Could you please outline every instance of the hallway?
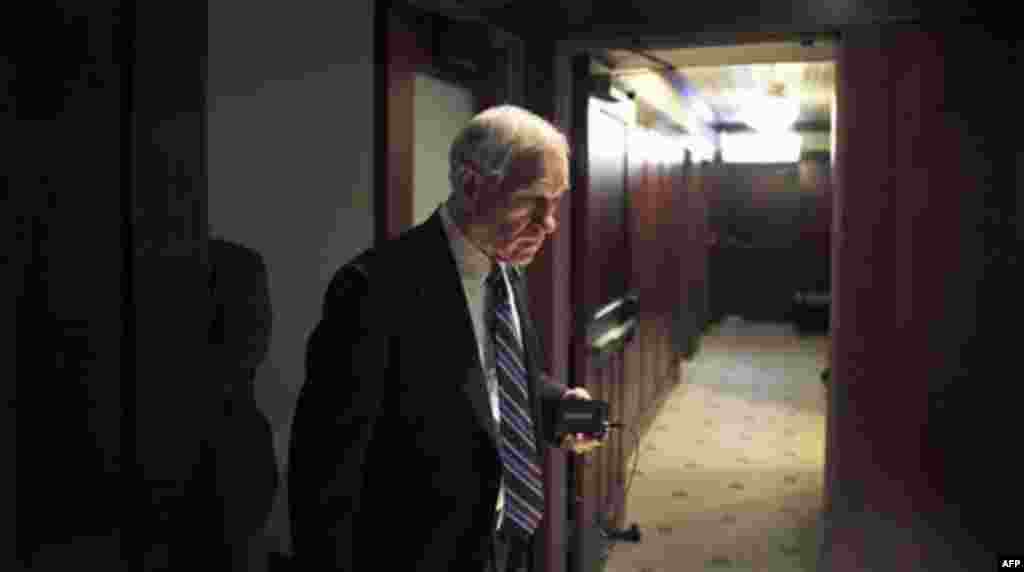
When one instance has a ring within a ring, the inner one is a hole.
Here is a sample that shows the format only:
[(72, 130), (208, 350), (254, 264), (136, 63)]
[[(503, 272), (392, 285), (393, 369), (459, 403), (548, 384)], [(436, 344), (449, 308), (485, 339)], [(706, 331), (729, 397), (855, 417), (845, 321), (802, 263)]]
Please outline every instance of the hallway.
[(820, 536), (818, 515), (822, 506), (826, 397), (819, 373), (826, 367), (829, 341), (828, 336), (800, 337), (787, 325), (750, 323), (728, 318), (704, 336), (699, 354), (683, 368), (690, 378), (667, 399), (649, 434), (641, 443), (639, 464), (628, 498), (627, 526), (636, 521), (643, 535), (641, 544), (619, 543), (612, 547), (606, 570), (610, 572), (679, 572), (702, 570), (743, 570), (773, 572), (815, 570)]

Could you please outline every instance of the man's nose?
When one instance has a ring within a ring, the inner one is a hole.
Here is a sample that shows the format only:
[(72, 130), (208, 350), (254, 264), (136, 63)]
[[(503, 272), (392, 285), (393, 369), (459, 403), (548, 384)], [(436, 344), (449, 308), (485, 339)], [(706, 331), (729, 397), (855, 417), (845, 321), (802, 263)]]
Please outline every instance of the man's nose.
[(550, 234), (554, 233), (558, 226), (557, 213), (557, 206), (551, 205), (544, 209), (540, 223), (539, 223), (545, 234)]

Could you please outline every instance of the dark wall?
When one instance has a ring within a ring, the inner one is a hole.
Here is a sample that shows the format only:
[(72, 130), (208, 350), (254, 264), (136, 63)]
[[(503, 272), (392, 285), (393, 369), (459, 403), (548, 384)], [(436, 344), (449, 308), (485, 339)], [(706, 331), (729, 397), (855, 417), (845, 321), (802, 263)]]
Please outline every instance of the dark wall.
[(710, 280), (709, 271), (711, 232), (709, 220), (709, 180), (710, 163), (694, 163), (688, 159), (679, 166), (678, 175), (674, 180), (674, 215), (669, 223), (668, 234), (674, 258), (679, 261), (681, 275), (678, 290), (681, 299), (672, 308), (673, 313), (675, 345), (687, 359), (697, 351), (699, 340), (710, 318)]
[(23, 562), (59, 562), (52, 555), (75, 539), (100, 563), (114, 563), (119, 549), (117, 500), (125, 482), (119, 480), (125, 445), (122, 441), (122, 384), (132, 377), (124, 368), (122, 308), (126, 248), (123, 226), (125, 189), (121, 171), (123, 115), (121, 50), (125, 32), (108, 5), (23, 14), (18, 25), (42, 37), (62, 38), (11, 54), (10, 111), (18, 127), (4, 169), (8, 185), (3, 210), (15, 219), (4, 231), (14, 231), (10, 269), (20, 271), (4, 280), (17, 288), (13, 313), (3, 313), (17, 340), (16, 375), (3, 378), (16, 409), (10, 419), (15, 425), (9, 435), (17, 446), (0, 452), (9, 466), (17, 502), (3, 509), (15, 522), (17, 557)]
[[(148, 566), (194, 566), (198, 557), (191, 534), (208, 538), (214, 526), (210, 508), (189, 502), (190, 490), (197, 481), (201, 447), (219, 405), (217, 384), (211, 383), (206, 364), (210, 349), (207, 338), (211, 312), (207, 251), (206, 108), (207, 7), (149, 5), (136, 8), (130, 113), (122, 121), (131, 126), (130, 136), (124, 143), (132, 158), (120, 166), (131, 174), (128, 219), (131, 229), (131, 281), (129, 333), (126, 351), (132, 352), (131, 389), (133, 428), (126, 437), (134, 441), (134, 463), (126, 461), (126, 468), (141, 477), (147, 519), (124, 529), (135, 535), (141, 528), (147, 535), (138, 540), (148, 549)], [(169, 51), (183, 36), (200, 38)], [(181, 422), (186, 414), (191, 422)]]
[(829, 235), (831, 207), (830, 163), (820, 159), (807, 159), (795, 164), (716, 164), (712, 170), (713, 188), (709, 221), (715, 239), (710, 258), (710, 274), (712, 314), (717, 318), (733, 314), (752, 320), (785, 321), (790, 319), (793, 296), (796, 291), (828, 292), (829, 286)]
[(1011, 151), (1005, 145), (1011, 130), (998, 116), (1002, 108), (971, 83), (980, 65), (993, 77), (1010, 77), (1013, 44), (977, 27), (938, 30), (904, 26), (850, 30), (844, 34), (837, 64), (837, 186), (833, 251), (832, 368), (826, 459), (830, 526), (822, 565), (831, 570), (973, 570), (993, 566), (996, 553), (1019, 550), (1019, 526), (1012, 521), (1022, 505), (1015, 474), (1002, 468), (984, 469), (994, 459), (1005, 459), (1005, 437), (1020, 430), (1002, 405), (1016, 402), (1014, 348), (1017, 338), (1008, 327), (1007, 312), (1015, 297), (1012, 274), (1020, 221), (1013, 221), (1019, 189)]
[(832, 186), (832, 164), (829, 156), (820, 158), (803, 160), (799, 163), (800, 198), (799, 233), (797, 248), (802, 258), (800, 280), (801, 288), (807, 288), (816, 292), (826, 292), (830, 289), (831, 266), (831, 236), (833, 195)]
[(205, 357), (207, 309), (205, 254), (205, 177), (203, 161), (203, 89), (206, 22), (204, 7), (140, 7), (111, 3), (51, 7), (19, 18), (19, 27), (40, 40), (11, 57), (19, 156), (10, 162), (10, 196), (19, 221), (18, 253), (25, 273), (15, 323), (18, 340), (17, 397), (16, 524), (20, 559), (40, 569), (115, 568), (127, 558), (143, 570), (140, 553), (149, 552), (157, 565), (169, 552), (187, 562), (186, 549), (176, 542), (187, 525), (197, 535), (205, 522), (183, 509), (182, 498), (197, 457), (199, 427), (203, 426), (208, 398), (199, 366)]

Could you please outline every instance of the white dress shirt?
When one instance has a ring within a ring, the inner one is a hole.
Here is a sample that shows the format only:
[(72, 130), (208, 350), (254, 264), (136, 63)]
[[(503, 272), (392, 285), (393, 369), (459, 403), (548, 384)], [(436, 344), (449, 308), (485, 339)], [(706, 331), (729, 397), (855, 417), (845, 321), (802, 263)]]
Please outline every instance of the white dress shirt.
[[(488, 295), (486, 279), (492, 268), (493, 261), (466, 238), (459, 228), (453, 223), (447, 202), (439, 208), (441, 218), (460, 276), (469, 311), (472, 321), (481, 363), (483, 367), (493, 415), (496, 423), (500, 427), (500, 410), (498, 384), (495, 366), (495, 356), (492, 346), (492, 339), (486, 329), (485, 312)], [(504, 280), (510, 298), (515, 334), (518, 341), (522, 344), (521, 326), (514, 295), (507, 276), (508, 269), (506, 263), (498, 263), (502, 267)], [(504, 489), (503, 481), (499, 488), (497, 507), (499, 528), (503, 519)]]

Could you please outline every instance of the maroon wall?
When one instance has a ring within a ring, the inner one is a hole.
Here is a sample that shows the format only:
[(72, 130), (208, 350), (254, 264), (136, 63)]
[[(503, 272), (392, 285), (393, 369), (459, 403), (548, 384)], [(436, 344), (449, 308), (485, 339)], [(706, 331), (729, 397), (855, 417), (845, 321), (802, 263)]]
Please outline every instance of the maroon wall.
[[(594, 399), (609, 401), (616, 417), (621, 416), (624, 369), (622, 350), (618, 349), (610, 355), (599, 356), (591, 352), (586, 342), (587, 332), (597, 310), (624, 296), (630, 285), (627, 222), (626, 153), (628, 127), (623, 121), (590, 100), (582, 90), (574, 107), (576, 114), (576, 140), (572, 197), (572, 301), (573, 341), (572, 348), (574, 384), (585, 387)], [(621, 512), (612, 507), (621, 506), (623, 451), (622, 439), (615, 439), (615, 445), (577, 459), (575, 488), (580, 500), (574, 514), (579, 528), (593, 522), (596, 516), (619, 516)], [(576, 62), (580, 78), (586, 78), (587, 63)], [(577, 545), (574, 550), (578, 553), (588, 549)], [(575, 569), (582, 564), (574, 561), (569, 563)]]
[(388, 6), (383, 17), (386, 21), (383, 37), (377, 41), (383, 44), (384, 60), (381, 64), (382, 89), (385, 94), (383, 125), (384, 135), (381, 139), (377, 171), (382, 177), (375, 199), (375, 214), (378, 221), (375, 226), (376, 241), (380, 243), (397, 236), (412, 226), (414, 221), (412, 176), (414, 172), (413, 153), (415, 139), (414, 128), (414, 94), (415, 74), (427, 66), (431, 58), (430, 44), (418, 24), (416, 14), (409, 10)]
[(640, 297), (638, 340), (627, 353), (627, 384), (634, 386), (627, 401), (633, 401), (633, 415), (645, 419), (654, 403), (679, 380), (679, 361), (686, 352), (688, 341), (696, 339), (702, 328), (705, 303), (707, 256), (707, 203), (703, 174), (708, 165), (694, 165), (686, 162), (684, 150), (679, 146), (676, 159), (671, 152), (653, 157), (641, 141), (643, 134), (634, 130), (627, 146), (628, 238), (630, 258), (630, 289)]
[[(573, 223), (570, 212), (578, 197), (573, 192), (560, 206), (558, 231), (546, 241), (545, 245), (528, 269), (532, 312), (548, 361), (550, 374), (556, 379), (571, 383), (571, 323), (572, 310), (570, 266), (572, 262)], [(566, 569), (567, 540), (565, 527), (569, 502), (567, 498), (567, 455), (562, 451), (549, 449), (544, 458), (545, 515), (537, 535), (544, 541), (535, 543), (534, 569), (552, 572), (560, 572)], [(521, 66), (510, 75), (522, 82), (522, 86), (509, 85), (510, 93), (521, 91), (527, 95), (525, 106), (566, 132), (570, 123), (569, 118), (556, 115), (554, 94), (555, 50), (553, 42), (531, 41), (521, 46)], [(573, 132), (570, 142), (572, 146), (571, 169), (577, 168), (573, 159), (582, 153)]]
[[(626, 223), (627, 289), (640, 298), (634, 341), (625, 348), (624, 355), (608, 363), (603, 370), (583, 369), (590, 377), (583, 382), (588, 386), (600, 387), (602, 398), (609, 400), (615, 417), (642, 434), (646, 432), (664, 398), (681, 380), (680, 362), (688, 339), (694, 338), (700, 330), (706, 288), (707, 226), (706, 222), (707, 202), (703, 194), (702, 166), (685, 163), (683, 148), (678, 148), (677, 158), (673, 159), (671, 153), (653, 154), (644, 142), (645, 134), (632, 128), (627, 136), (625, 184), (627, 194)], [(624, 475), (629, 471), (624, 465), (634, 450), (633, 439), (623, 437), (618, 445), (601, 453), (612, 460), (607, 463), (599, 456), (595, 470), (605, 471), (594, 493), (619, 526), (623, 525), (627, 508), (621, 495)]]
[[(574, 382), (587, 388), (594, 398), (609, 401), (614, 418), (645, 434), (663, 399), (681, 379), (680, 361), (689, 339), (697, 337), (706, 315), (707, 219), (708, 204), (702, 172), (708, 167), (689, 163), (682, 145), (661, 136), (661, 148), (652, 144), (652, 135), (645, 130), (629, 126), (583, 96), (576, 103), (576, 122), (585, 122), (586, 128), (575, 133), (584, 140), (577, 142), (572, 197), (573, 250)], [(631, 432), (613, 436), (610, 445), (578, 461), (578, 486), (582, 501), (578, 509), (579, 522), (590, 523), (598, 514), (623, 527), (627, 510), (623, 493), (628, 460), (635, 447)], [(639, 298), (634, 341), (607, 354), (594, 354), (583, 342), (596, 310), (630, 293)]]
[(1019, 526), (1008, 515), (1019, 514), (1020, 497), (1005, 469), (987, 466), (982, 444), (992, 443), (994, 458), (1000, 458), (998, 418), (986, 412), (986, 404), (1003, 400), (1009, 356), (995, 348), (1005, 346), (997, 319), (1011, 299), (985, 296), (1008, 276), (998, 276), (1001, 252), (1014, 242), (1000, 233), (1011, 226), (995, 206), (1012, 204), (1016, 182), (995, 176), (1008, 166), (995, 136), (1000, 127), (987, 94), (977, 92), (972, 67), (1005, 63), (1010, 54), (983, 31), (962, 29), (939, 34), (906, 26), (851, 30), (843, 36), (838, 62), (837, 186), (833, 236), (832, 375), (827, 443), (828, 531), (823, 565), (829, 570), (978, 570), (994, 566), (995, 550), (1020, 550)]
[(645, 156), (642, 144), (638, 143), (640, 135), (634, 132), (629, 142), (627, 160), (628, 169), (630, 270), (630, 287), (639, 298), (639, 312), (635, 344), (628, 349), (626, 359), (626, 383), (629, 384), (627, 401), (631, 402), (630, 422), (635, 426), (650, 409), (658, 394), (658, 388), (662, 383), (660, 373), (663, 369), (657, 359), (663, 354), (662, 345), (667, 342), (663, 335), (661, 314), (663, 293), (658, 290), (659, 279), (670, 279), (670, 269), (661, 268), (662, 250), (658, 242), (662, 188), (662, 174), (658, 163)]
[(629, 267), (628, 244), (626, 230), (626, 198), (625, 176), (627, 127), (623, 121), (594, 106), (588, 112), (587, 169), (588, 175), (585, 189), (575, 189), (579, 196), (574, 213), (579, 223), (579, 254), (583, 257), (577, 267), (580, 271), (580, 301), (576, 308), (581, 316), (589, 316), (600, 306), (624, 295), (629, 287), (628, 272)]

